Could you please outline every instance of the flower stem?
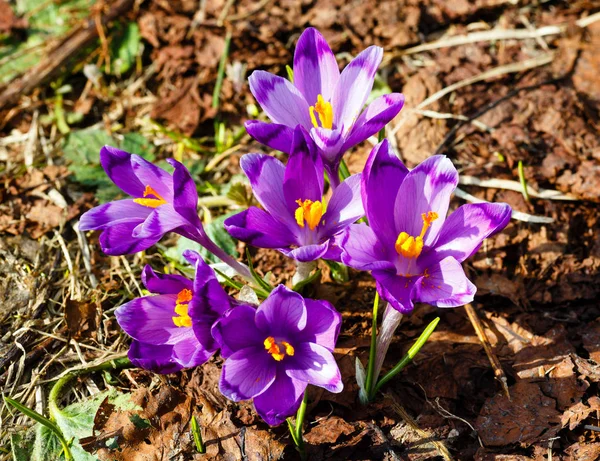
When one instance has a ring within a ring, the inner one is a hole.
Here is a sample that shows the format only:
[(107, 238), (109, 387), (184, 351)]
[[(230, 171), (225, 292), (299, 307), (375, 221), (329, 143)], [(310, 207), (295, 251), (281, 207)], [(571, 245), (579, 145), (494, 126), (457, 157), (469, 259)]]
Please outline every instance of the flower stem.
[[(377, 382), (384, 360), (392, 340), (393, 336), (403, 317), (403, 314), (388, 304), (385, 309), (377, 338), (375, 368), (374, 367), (373, 383)], [(369, 396), (371, 401), (374, 397), (374, 393)]]
[(306, 460), (306, 454), (303, 437), (303, 427), (307, 405), (307, 391), (305, 390), (302, 401), (296, 415), (296, 422), (293, 427), (294, 433), (293, 438), (299, 452), (302, 460)]
[(372, 318), (371, 345), (370, 346), (369, 359), (367, 367), (367, 371), (365, 383), (365, 391), (369, 397), (372, 393), (373, 382), (375, 363), (376, 358), (377, 340), (377, 320), (379, 304), (379, 294), (380, 293), (376, 292), (374, 301), (373, 305)]
[(297, 266), (296, 271), (292, 279), (292, 286), (296, 286), (301, 282), (309, 278), (311, 272), (315, 269), (317, 265), (317, 261), (311, 261), (309, 262), (297, 262)]
[(397, 365), (379, 380), (373, 391), (373, 396), (379, 391), (381, 387), (394, 377), (409, 363), (410, 363), (432, 334), (440, 320), (438, 316), (429, 324), (407, 353)]

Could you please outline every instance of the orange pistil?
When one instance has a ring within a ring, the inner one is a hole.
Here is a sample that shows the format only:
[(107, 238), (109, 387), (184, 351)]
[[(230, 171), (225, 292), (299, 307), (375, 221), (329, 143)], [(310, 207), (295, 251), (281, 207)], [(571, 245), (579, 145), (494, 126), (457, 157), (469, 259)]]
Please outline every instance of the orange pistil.
[[(156, 208), (167, 203), (167, 201), (162, 198), (150, 185), (146, 185), (143, 195), (144, 198), (137, 198), (133, 200), (136, 203), (148, 207), (152, 208)], [(153, 196), (155, 198), (145, 198), (149, 196)]]
[(296, 200), (298, 207), (295, 212), (295, 218), (298, 225), (303, 229), (305, 225), (305, 220), (311, 231), (317, 227), (324, 213), (324, 207), (322, 202), (318, 201), (304, 200)]
[(192, 297), (192, 291), (188, 289), (182, 289), (178, 294), (176, 300), (176, 304), (174, 310), (174, 312), (179, 315), (171, 317), (175, 326), (180, 327), (192, 327), (192, 320), (188, 313), (188, 304)]
[[(331, 103), (324, 101), (323, 97), (320, 93), (317, 98), (317, 101), (314, 106), (309, 106), (309, 113), (314, 127), (317, 128), (321, 127), (324, 128), (331, 129), (333, 124), (333, 109)], [(317, 121), (315, 114), (315, 112), (319, 115), (320, 127)]]
[(395, 244), (396, 252), (406, 258), (416, 258), (421, 254), (424, 244), (423, 239), (428, 229), (435, 220), (439, 217), (437, 213), (433, 211), (431, 211), (422, 214), (423, 226), (420, 235), (416, 237), (414, 237), (405, 232), (400, 233)]
[(278, 343), (271, 335), (264, 340), (264, 346), (268, 353), (277, 361), (281, 361), (286, 355), (290, 356), (294, 355), (295, 351), (292, 345), (285, 341), (281, 341)]

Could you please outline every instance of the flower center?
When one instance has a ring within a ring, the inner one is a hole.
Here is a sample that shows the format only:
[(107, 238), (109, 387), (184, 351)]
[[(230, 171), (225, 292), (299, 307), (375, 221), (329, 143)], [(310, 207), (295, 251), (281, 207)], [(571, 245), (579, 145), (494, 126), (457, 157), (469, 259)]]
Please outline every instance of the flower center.
[(401, 232), (398, 237), (395, 244), (395, 248), (398, 254), (406, 258), (417, 258), (421, 253), (424, 245), (423, 238), (431, 224), (434, 221), (439, 217), (437, 213), (433, 211), (430, 211), (421, 215), (423, 220), (423, 226), (420, 235), (416, 237), (414, 237), (405, 232)]
[(264, 340), (264, 346), (266, 351), (277, 361), (281, 361), (286, 355), (290, 356), (294, 356), (295, 351), (292, 345), (285, 341), (276, 341), (274, 337), (270, 336)]
[[(136, 203), (148, 207), (152, 208), (156, 208), (167, 203), (167, 201), (162, 198), (150, 185), (146, 185), (143, 195), (144, 198), (137, 198), (133, 200)], [(153, 198), (145, 198), (149, 196), (153, 196)]]
[(304, 202), (300, 199), (296, 201), (298, 207), (295, 212), (295, 217), (297, 224), (302, 228), (306, 227), (304, 223), (306, 221), (311, 231), (315, 229), (321, 220), (324, 213), (324, 207), (322, 202), (318, 201), (304, 200)]
[(192, 327), (192, 320), (188, 314), (188, 304), (192, 297), (192, 291), (188, 289), (183, 289), (178, 293), (174, 310), (174, 312), (179, 315), (171, 317), (175, 326), (180, 327)]
[(309, 111), (312, 123), (315, 128), (319, 127), (315, 114), (315, 111), (319, 115), (320, 126), (323, 128), (331, 129), (333, 124), (333, 109), (331, 103), (324, 100), (320, 93), (317, 98), (317, 101), (314, 106), (309, 106)]

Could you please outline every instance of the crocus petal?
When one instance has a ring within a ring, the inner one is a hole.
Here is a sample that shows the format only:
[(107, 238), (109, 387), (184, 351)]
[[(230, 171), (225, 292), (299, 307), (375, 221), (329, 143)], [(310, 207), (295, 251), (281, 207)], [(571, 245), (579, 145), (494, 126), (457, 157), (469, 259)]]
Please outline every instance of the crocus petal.
[(342, 249), (341, 259), (344, 264), (359, 270), (379, 270), (394, 269), (395, 266), (388, 256), (388, 252), (379, 241), (372, 228), (362, 223), (350, 225), (343, 234), (340, 245)]
[(392, 93), (383, 95), (374, 100), (360, 115), (354, 124), (347, 138), (344, 142), (343, 149), (345, 151), (369, 138), (377, 133), (393, 119), (400, 111), (404, 104), (404, 96), (399, 93)]
[(340, 371), (331, 351), (318, 344), (312, 343), (302, 343), (294, 346), (295, 350), (294, 355), (290, 357), (285, 357), (285, 366), (287, 375), (292, 378), (325, 388), (331, 392), (338, 393), (342, 391), (343, 387)]
[(438, 263), (428, 268), (428, 275), (421, 278), (419, 283), (416, 283), (416, 293), (415, 297), (418, 301), (434, 305), (440, 307), (455, 307), (464, 305), (472, 301), (476, 292), (476, 287), (468, 280), (460, 263), (450, 255)]
[(377, 270), (372, 272), (372, 276), (376, 279), (377, 290), (383, 299), (389, 302), (392, 307), (402, 313), (408, 313), (412, 311), (414, 307), (413, 302), (413, 292), (416, 284), (420, 281), (421, 277), (414, 277), (408, 278), (398, 275), (394, 272), (388, 271), (381, 271)]
[(269, 336), (288, 338), (292, 339), (299, 331), (305, 328), (307, 320), (307, 312), (303, 297), (299, 294), (289, 289), (283, 285), (279, 285), (274, 289), (257, 310), (255, 319), (256, 325), (261, 332)]
[(114, 225), (123, 223), (134, 222), (138, 224), (147, 218), (152, 209), (138, 204), (131, 199), (110, 202), (100, 205), (84, 213), (80, 218), (79, 227), (82, 230), (101, 230)]
[(294, 131), (293, 143), (290, 155), (285, 170), (283, 187), (284, 193), (287, 203), (288, 209), (295, 210), (298, 208), (297, 200), (301, 200), (322, 201), (324, 183), (323, 166), (319, 152), (307, 131), (299, 125)]
[(325, 348), (333, 352), (341, 326), (342, 318), (340, 313), (336, 311), (334, 307), (326, 301), (318, 300), (305, 299), (305, 303), (307, 311), (307, 320), (306, 327), (296, 337), (302, 342), (309, 342), (319, 344)]
[(275, 150), (281, 151), (285, 153), (290, 153), (291, 149), (293, 132), (293, 128), (285, 125), (274, 123), (267, 123), (256, 120), (245, 121), (245, 128), (249, 135), (259, 142)]
[(250, 90), (264, 111), (273, 122), (291, 127), (295, 127), (299, 124), (308, 129), (312, 126), (309, 113), (309, 106), (299, 90), (291, 83), (287, 79), (262, 71), (258, 70), (253, 72), (249, 79)]
[(144, 285), (150, 292), (160, 294), (176, 294), (185, 289), (192, 289), (192, 282), (185, 277), (175, 274), (164, 274), (155, 272), (150, 265), (146, 265), (142, 271), (141, 278)]
[(319, 128), (311, 128), (311, 135), (321, 153), (325, 167), (326, 167), (328, 174), (337, 174), (340, 160), (344, 152), (342, 149), (344, 142), (344, 138), (342, 129), (333, 129)]
[(135, 222), (122, 223), (106, 228), (99, 237), (99, 243), (103, 252), (108, 255), (120, 255), (136, 253), (145, 250), (149, 248), (159, 241), (162, 235), (157, 235), (147, 238), (137, 238), (132, 235), (136, 227), (142, 223), (134, 221)]
[(190, 225), (190, 222), (183, 216), (175, 211), (171, 205), (165, 204), (154, 209), (146, 219), (146, 220), (134, 229), (133, 236), (137, 238), (150, 238), (154, 236), (161, 236), (180, 227)]
[(290, 246), (295, 243), (294, 236), (288, 227), (264, 211), (256, 207), (251, 207), (241, 212), (228, 218), (224, 222), (224, 226), (227, 232), (232, 236), (237, 239), (259, 248), (277, 248)]
[(323, 217), (324, 226), (318, 230), (320, 236), (331, 236), (339, 232), (357, 220), (364, 215), (364, 211), (361, 196), (361, 175), (357, 174), (351, 176), (344, 181), (335, 189), (327, 206), (327, 210)]
[(304, 245), (296, 248), (278, 248), (279, 251), (290, 258), (300, 262), (308, 262), (315, 261), (325, 256), (329, 252), (330, 242), (328, 241), (321, 244)]
[(241, 157), (240, 165), (250, 182), (254, 194), (256, 198), (266, 211), (272, 216), (287, 224), (289, 228), (293, 228), (296, 223), (292, 210), (289, 209), (283, 191), (283, 184), (285, 172), (285, 166), (278, 160), (270, 156), (262, 154), (246, 154)]
[(246, 400), (250, 399), (264, 392), (275, 380), (277, 368), (277, 362), (267, 352), (263, 347), (241, 349), (230, 356), (225, 362), (222, 368), (222, 372), (219, 383), (219, 389), (221, 393), (231, 400), (235, 401)]
[(130, 348), (128, 352), (128, 357), (134, 366), (142, 368), (156, 373), (167, 374), (174, 373), (184, 368), (181, 364), (177, 362), (174, 356), (172, 345), (157, 345), (145, 343), (134, 340), (131, 344)]
[(306, 382), (302, 382), (291, 378), (286, 375), (284, 371), (279, 370), (275, 381), (261, 394), (254, 399), (254, 405), (257, 412), (266, 423), (272, 426), (280, 425), (288, 417), (294, 414), (298, 409), (302, 400), (307, 384)]
[(329, 101), (333, 94), (333, 91), (339, 79), (340, 74), (336, 59), (325, 39), (315, 28), (307, 28), (300, 37), (297, 43), (294, 55), (294, 84), (300, 91), (310, 106), (316, 103), (318, 95), (321, 94), (325, 101)]
[(432, 246), (436, 241), (446, 217), (449, 205), (450, 197), (458, 183), (458, 173), (450, 160), (443, 155), (437, 155), (428, 158), (412, 170), (403, 181), (395, 201), (394, 208), (396, 235), (403, 231), (413, 236), (419, 235), (423, 226), (422, 214), (432, 211), (438, 213), (438, 218), (433, 222), (425, 235), (424, 242), (426, 247)]
[(433, 257), (437, 262), (448, 256), (454, 257), (457, 261), (461, 262), (473, 255), (480, 247), (484, 239), (505, 227), (510, 221), (512, 210), (508, 204), (500, 203), (480, 203), (478, 204), (467, 204), (460, 207), (449, 216), (441, 230), (434, 250), (428, 257)]
[(341, 74), (331, 101), (332, 103), (334, 115), (334, 126), (344, 126), (346, 132), (350, 129), (358, 117), (371, 91), (377, 69), (383, 57), (383, 49), (376, 46), (371, 46), (363, 51), (350, 62), (344, 69)]
[(111, 146), (106, 146), (101, 147), (100, 154), (100, 163), (110, 179), (114, 183), (124, 192), (129, 195), (135, 197), (142, 197), (145, 187), (138, 179), (134, 173), (131, 161), (131, 154)]
[(118, 322), (121, 327), (128, 335), (137, 340), (156, 345), (167, 344), (175, 345), (178, 341), (186, 338), (191, 328), (185, 327), (177, 327), (172, 320), (177, 315), (174, 310), (176, 303), (176, 295), (157, 295), (137, 298), (118, 307), (115, 313)]
[(178, 213), (195, 226), (200, 227), (201, 223), (197, 213), (198, 197), (196, 186), (187, 168), (181, 163), (173, 159), (166, 159), (174, 168), (173, 179), (173, 209)]
[(398, 235), (395, 229), (394, 214), (396, 198), (401, 185), (409, 171), (395, 153), (386, 139), (373, 148), (367, 160), (362, 176), (362, 199), (368, 221), (374, 232), (386, 247), (393, 248)]
[(150, 186), (165, 200), (171, 204), (173, 201), (173, 177), (167, 172), (136, 154), (131, 154), (131, 162), (133, 173), (144, 186)]
[(221, 350), (221, 355), (225, 358), (240, 350), (252, 347), (261, 347), (268, 336), (258, 330), (255, 324), (256, 309), (248, 305), (242, 304), (233, 309), (220, 319), (212, 328), (212, 335), (220, 346)]
[(179, 363), (185, 368), (190, 368), (204, 364), (216, 351), (218, 347), (208, 332), (209, 342), (199, 341), (193, 329), (186, 328), (186, 333), (173, 347), (173, 354), (178, 363)]

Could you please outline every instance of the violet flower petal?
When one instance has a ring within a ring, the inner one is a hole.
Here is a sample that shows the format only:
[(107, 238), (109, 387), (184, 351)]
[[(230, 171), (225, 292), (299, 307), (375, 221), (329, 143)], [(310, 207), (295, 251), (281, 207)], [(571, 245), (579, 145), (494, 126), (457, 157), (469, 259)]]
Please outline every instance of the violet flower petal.
[(297, 43), (294, 55), (294, 61), (293, 65), (294, 75), (294, 84), (303, 95), (306, 101), (311, 105), (315, 104), (320, 93), (325, 101), (329, 101), (333, 95), (333, 91), (339, 79), (340, 73), (336, 59), (325, 38), (315, 28), (307, 28), (300, 37)]
[(145, 220), (151, 212), (151, 208), (145, 207), (136, 203), (131, 199), (125, 199), (102, 204), (84, 213), (80, 218), (79, 227), (82, 230), (102, 230), (117, 224), (136, 222), (136, 225)]
[(105, 145), (100, 149), (100, 163), (111, 181), (124, 192), (129, 195), (135, 197), (142, 197), (146, 184), (142, 184), (133, 171), (133, 167), (131, 161), (131, 154), (111, 146)]
[(312, 126), (309, 113), (309, 105), (300, 92), (293, 84), (286, 79), (260, 70), (255, 70), (248, 79), (250, 90), (264, 111), (273, 122), (293, 127), (301, 125), (308, 129)]
[[(161, 168), (148, 161), (136, 154), (131, 154), (131, 163), (134, 174), (143, 185), (152, 187), (163, 199), (170, 203), (173, 202), (173, 176)], [(142, 198), (142, 195), (137, 196)]]
[(259, 202), (267, 212), (281, 221), (287, 224), (290, 229), (297, 227), (296, 222), (291, 210), (289, 211), (283, 190), (283, 184), (285, 172), (285, 166), (278, 160), (265, 154), (247, 154), (242, 156), (240, 161), (240, 165), (250, 182), (254, 194)]
[(272, 149), (288, 153), (291, 151), (292, 138), (293, 134), (293, 128), (281, 124), (273, 123), (267, 123), (256, 120), (245, 121), (245, 127), (248, 134), (256, 140)]
[(331, 351), (318, 344), (312, 343), (302, 343), (294, 346), (295, 350), (294, 356), (285, 359), (286, 361), (285, 365), (287, 375), (292, 378), (324, 388), (330, 392), (337, 393), (341, 392), (343, 388), (340, 371)]
[(440, 232), (435, 248), (431, 253), (427, 255), (427, 260), (434, 261), (439, 261), (448, 256), (454, 257), (458, 262), (462, 262), (477, 252), (484, 239), (504, 228), (510, 221), (512, 210), (508, 204), (502, 203), (481, 203), (462, 205), (447, 218)]
[(364, 211), (361, 196), (361, 175), (357, 174), (351, 176), (344, 181), (335, 189), (327, 206), (326, 212), (323, 216), (324, 225), (319, 230), (319, 234), (325, 236), (331, 236), (339, 232), (357, 220), (364, 215)]
[(423, 240), (426, 248), (435, 244), (440, 230), (444, 223), (449, 207), (450, 197), (458, 183), (458, 173), (450, 160), (443, 155), (436, 155), (428, 158), (408, 173), (399, 189), (394, 206), (394, 210), (396, 237), (403, 231), (413, 236), (418, 236), (423, 228), (422, 214), (431, 211), (438, 213), (438, 218), (432, 222)]
[(284, 422), (286, 418), (293, 415), (298, 410), (308, 383), (288, 377), (283, 370), (278, 370), (276, 379), (263, 393), (254, 398), (254, 405), (257, 412), (266, 423), (272, 426), (276, 426)]
[(305, 245), (295, 248), (277, 248), (281, 253), (290, 258), (300, 262), (308, 262), (315, 261), (323, 257), (329, 253), (330, 243), (329, 241), (319, 244)]
[(354, 124), (348, 136), (345, 140), (342, 148), (342, 152), (364, 141), (377, 133), (391, 121), (400, 111), (404, 104), (404, 95), (399, 93), (393, 93), (380, 96), (371, 103), (366, 108), (360, 115)]
[(176, 326), (171, 318), (177, 315), (174, 311), (177, 294), (163, 294), (136, 298), (118, 307), (115, 312), (118, 323), (125, 332), (134, 339), (155, 345), (168, 344), (174, 345), (181, 340), (185, 340), (188, 328)]
[(134, 366), (142, 368), (157, 373), (166, 374), (175, 373), (184, 367), (176, 361), (173, 355), (173, 345), (159, 345), (149, 344), (133, 340), (128, 353), (128, 357)]
[(273, 290), (269, 296), (257, 309), (255, 319), (256, 325), (261, 332), (276, 337), (295, 337), (299, 331), (305, 328), (307, 320), (307, 312), (303, 297), (299, 294), (289, 289), (283, 285), (279, 285)]
[(165, 234), (178, 228), (190, 225), (190, 222), (183, 216), (175, 211), (173, 207), (169, 204), (165, 204), (154, 209), (148, 216), (145, 221), (133, 229), (132, 236), (139, 239), (150, 238), (157, 235), (160, 239)]
[(197, 211), (198, 201), (198, 195), (195, 183), (190, 174), (189, 170), (181, 163), (173, 159), (167, 159), (167, 162), (174, 167), (173, 178), (173, 206), (174, 210), (185, 218), (189, 223), (198, 228), (202, 227)]
[(105, 228), (99, 237), (99, 243), (103, 252), (108, 255), (119, 255), (136, 253), (145, 250), (149, 248), (159, 241), (162, 235), (155, 235), (148, 238), (137, 238), (133, 237), (134, 229), (142, 223), (140, 222), (128, 222), (115, 225)]
[(413, 300), (415, 287), (420, 281), (422, 277), (414, 277), (408, 278), (398, 275), (394, 272), (375, 270), (371, 273), (376, 282), (377, 290), (383, 299), (385, 299), (395, 309), (402, 313), (408, 313), (412, 311), (414, 307)]
[(256, 207), (251, 207), (241, 212), (228, 218), (224, 222), (224, 226), (226, 230), (230, 235), (239, 240), (260, 248), (273, 248), (288, 247), (296, 243), (296, 239), (288, 227), (263, 210)]
[(285, 170), (283, 185), (283, 189), (288, 209), (291, 210), (298, 208), (297, 200), (302, 200), (321, 201), (323, 193), (324, 184), (323, 167), (319, 152), (309, 134), (301, 126), (295, 127), (291, 151)]
[(372, 228), (362, 223), (350, 225), (342, 236), (340, 245), (342, 249), (341, 260), (344, 264), (359, 270), (394, 270), (395, 266), (389, 259), (388, 252), (379, 241)]
[[(182, 328), (185, 332), (182, 339), (173, 345), (173, 355), (177, 362), (181, 364), (183, 368), (192, 368), (204, 364), (216, 351), (218, 347), (211, 347), (213, 345), (206, 342), (206, 338), (198, 338), (194, 330), (187, 328)], [(210, 333), (209, 331), (208, 335), (211, 340)], [(206, 346), (210, 347), (207, 349)]]
[(164, 274), (155, 272), (150, 265), (146, 265), (143, 270), (141, 276), (142, 282), (144, 285), (150, 292), (158, 294), (170, 294), (177, 293), (185, 289), (192, 290), (192, 282), (185, 277), (175, 274)]
[(362, 176), (362, 199), (368, 221), (375, 234), (386, 247), (393, 248), (398, 235), (395, 230), (394, 216), (395, 202), (400, 187), (408, 173), (408, 169), (394, 153), (387, 140), (384, 140), (373, 148), (367, 160)]
[(331, 304), (326, 301), (320, 300), (304, 299), (307, 312), (307, 318), (306, 327), (296, 337), (303, 342), (309, 342), (318, 344), (333, 352), (339, 333), (342, 321), (341, 315)]
[(344, 69), (341, 74), (333, 95), (331, 102), (333, 107), (334, 117), (334, 126), (337, 127), (343, 126), (345, 131), (348, 132), (358, 117), (365, 104), (373, 85), (376, 72), (383, 56), (383, 49), (376, 46), (371, 46), (364, 50), (351, 61)]
[(270, 354), (265, 351), (264, 347), (252, 347), (239, 350), (229, 356), (223, 365), (219, 385), (220, 392), (228, 398), (234, 401), (247, 400), (259, 395), (267, 389), (275, 380), (277, 368), (277, 363)]
[(335, 177), (338, 173), (340, 159), (344, 152), (342, 149), (344, 144), (345, 138), (343, 135), (343, 131), (341, 128), (335, 129), (319, 128), (311, 128), (311, 135), (321, 153), (325, 167), (330, 177)]
[(212, 334), (221, 349), (221, 354), (225, 359), (240, 350), (252, 347), (261, 347), (268, 335), (260, 331), (255, 324), (256, 309), (252, 308), (251, 306), (242, 304), (229, 312), (216, 323), (212, 328)]
[(439, 307), (455, 307), (464, 305), (472, 301), (476, 292), (476, 286), (468, 280), (460, 263), (450, 255), (438, 263), (428, 268), (428, 276), (421, 278), (419, 282), (415, 284), (415, 292), (414, 296), (416, 300)]

